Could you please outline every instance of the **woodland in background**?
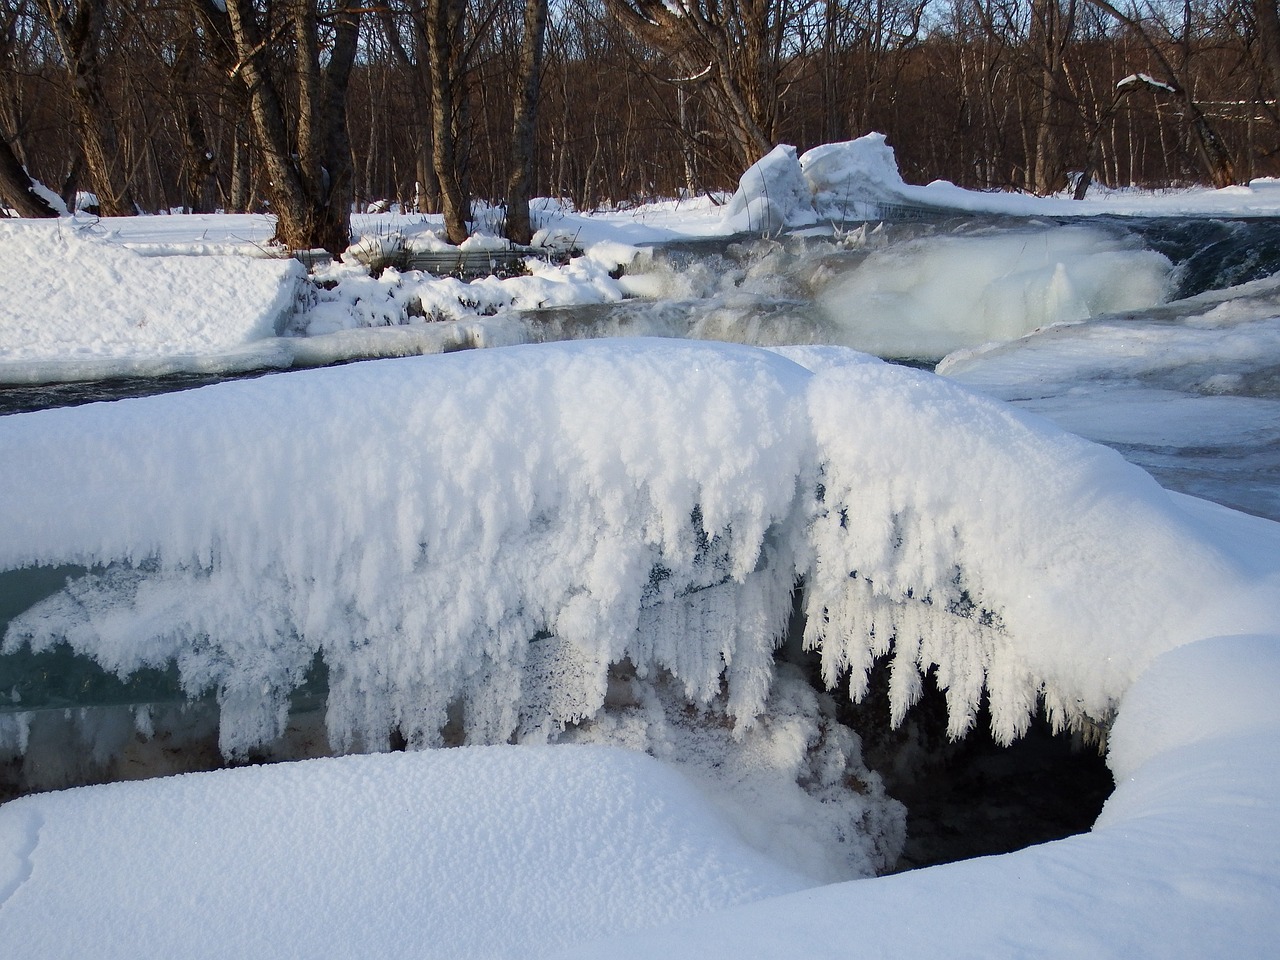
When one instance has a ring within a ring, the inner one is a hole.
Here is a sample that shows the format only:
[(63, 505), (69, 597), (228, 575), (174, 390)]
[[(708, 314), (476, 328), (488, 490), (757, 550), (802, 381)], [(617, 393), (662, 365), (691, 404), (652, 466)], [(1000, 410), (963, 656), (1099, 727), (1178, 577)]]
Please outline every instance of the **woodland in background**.
[[(1182, 4), (1121, 0), (596, 0), (93, 0), (0, 0), (0, 134), (0, 195), (25, 216), (22, 168), (70, 200), (79, 189), (97, 194), (103, 215), (176, 209), (276, 212), (279, 238), (290, 246), (344, 247), (349, 209), (387, 200), (446, 215), (451, 240), (461, 240), (473, 199), (499, 202), (543, 195), (565, 198), (580, 208), (731, 188), (744, 168), (780, 141), (800, 148), (884, 131), (909, 183), (944, 178), (966, 187), (1055, 192), (1070, 187), (1228, 184), (1280, 173), (1280, 31), (1275, 0), (1186, 0)], [(527, 241), (528, 227), (512, 220), (511, 236)]]

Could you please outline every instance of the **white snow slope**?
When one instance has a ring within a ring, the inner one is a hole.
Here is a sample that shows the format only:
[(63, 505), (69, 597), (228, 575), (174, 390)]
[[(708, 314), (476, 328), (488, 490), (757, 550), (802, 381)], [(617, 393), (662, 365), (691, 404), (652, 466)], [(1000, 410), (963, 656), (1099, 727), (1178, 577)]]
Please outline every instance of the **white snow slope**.
[(120, 784), (23, 798), (0, 807), (0, 939), (8, 956), (121, 958), (210, 957), (514, 958), (536, 956), (585, 938), (659, 924), (805, 887), (806, 881), (747, 849), (680, 773), (638, 752), (565, 746), (475, 748), (330, 759)]
[(1280, 527), (1258, 520), (1244, 542), (1180, 503), (1119, 456), (932, 376), (831, 347), (775, 352), (722, 345), (620, 340), (512, 348), (368, 364), (225, 384), (186, 393), (1, 418), (0, 570), (38, 563), (100, 566), (12, 621), (4, 643), (44, 648), (61, 640), (118, 673), (176, 662), (188, 692), (217, 691), (223, 751), (238, 755), (281, 734), (290, 694), (318, 653), (330, 665), (329, 738), (335, 747), (384, 745), (395, 726), (414, 744), (438, 743), (447, 704), (461, 697), (473, 742), (541, 735), (602, 708), (609, 664), (628, 659), (641, 671), (668, 669), (696, 702), (709, 703), (727, 679), (727, 712), (748, 726), (764, 704), (796, 577), (805, 580), (809, 646), (819, 649), (829, 685), (849, 674), (857, 696), (873, 657), (893, 650), (892, 709), (899, 720), (916, 700), (928, 669), (947, 693), (952, 735), (967, 731), (985, 692), (995, 735), (1005, 743), (1021, 732), (1040, 697), (1059, 726), (1108, 717), (1129, 685), (1159, 652), (1210, 634), (1280, 630)]
[(0, 221), (0, 300), (3, 322), (0, 326), (0, 380), (14, 381), (58, 379), (74, 368), (77, 377), (132, 373), (152, 373), (198, 366), (200, 357), (212, 354), (232, 354), (279, 334), (294, 309), (304, 271), (298, 261), (257, 259), (235, 256), (146, 256), (93, 236), (75, 219), (64, 218), (48, 223)]
[(1166, 653), (1134, 684), (1122, 702), (1108, 757), (1119, 784), (1090, 833), (1000, 856), (949, 864), (884, 878), (822, 887), (678, 923), (652, 933), (615, 937), (557, 953), (560, 958), (650, 960), (708, 958), (817, 960), (865, 956), (911, 960), (926, 957), (1191, 960), (1215, 957), (1263, 960), (1274, 956), (1280, 924), (1280, 713), (1274, 693), (1280, 683), (1280, 636), (1210, 638)]
[(603, 664), (627, 654), (642, 671), (667, 667), (695, 701), (717, 694), (722, 669), (741, 724), (759, 709), (793, 577), (805, 576), (812, 635), (831, 679), (849, 668), (855, 690), (872, 653), (892, 650), (894, 712), (907, 709), (928, 667), (947, 690), (955, 733), (966, 729), (985, 685), (998, 737), (1015, 735), (1038, 695), (1062, 721), (1118, 711), (1109, 757), (1120, 785), (1092, 834), (1000, 857), (795, 893), (795, 879), (747, 855), (647, 761), (518, 749), (317, 762), (27, 798), (1, 807), (0, 933), (27, 957), (92, 953), (159, 957), (198, 940), (238, 955), (265, 936), (271, 955), (537, 956), (582, 940), (662, 928), (577, 949), (576, 956), (846, 957), (855, 947), (886, 956), (1269, 956), (1280, 924), (1272, 907), (1280, 881), (1276, 683), (1280, 674), (1280, 526), (1164, 491), (1115, 455), (937, 378), (836, 349), (761, 350), (701, 344), (614, 341), (388, 361), (213, 387), (184, 394), (2, 418), (0, 568), (38, 562), (114, 563), (15, 621), (8, 642), (66, 640), (118, 671), (175, 658), (190, 687), (216, 686), (231, 749), (272, 734), (285, 691), (318, 648), (331, 664), (330, 734), (376, 740), (391, 722), (428, 743), (442, 718), (432, 707), (462, 696), (474, 740), (594, 714), (604, 697)]

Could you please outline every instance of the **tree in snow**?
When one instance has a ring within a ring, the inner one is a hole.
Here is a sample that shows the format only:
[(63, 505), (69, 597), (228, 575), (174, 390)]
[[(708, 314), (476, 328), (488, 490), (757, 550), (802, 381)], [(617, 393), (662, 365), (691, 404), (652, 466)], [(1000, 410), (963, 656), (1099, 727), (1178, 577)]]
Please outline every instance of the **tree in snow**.
[[(293, 0), (283, 12), (269, 5), (260, 8), (253, 0), (195, 0), (208, 54), (229, 64), (229, 72), (246, 90), (253, 139), (268, 177), (266, 188), (277, 220), (275, 240), (292, 249), (322, 248), (338, 254), (350, 243), (350, 213), (353, 195), (353, 168), (347, 130), (346, 103), (348, 83), (357, 52), (360, 18), (365, 9), (353, 0)], [(283, 45), (288, 50), (287, 63), (278, 63), (273, 57)]]
[(687, 83), (695, 79), (727, 135), (740, 171), (768, 154), (777, 140), (780, 98), (786, 82), (786, 49), (790, 37), (789, 28), (798, 8), (787, 0), (731, 0), (727, 3), (705, 0), (671, 5), (660, 0), (605, 0), (605, 5), (637, 39), (663, 52)]
[(0, 198), (21, 217), (56, 217), (58, 213), (43, 196), (34, 189), (32, 181), (14, 153), (7, 139), (0, 135)]

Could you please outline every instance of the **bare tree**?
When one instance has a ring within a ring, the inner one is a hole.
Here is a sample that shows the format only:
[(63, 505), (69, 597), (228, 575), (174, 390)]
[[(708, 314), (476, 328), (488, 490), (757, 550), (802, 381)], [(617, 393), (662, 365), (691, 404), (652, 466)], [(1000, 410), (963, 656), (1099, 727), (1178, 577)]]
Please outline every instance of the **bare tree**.
[(778, 108), (786, 82), (784, 76), (789, 29), (795, 11), (788, 0), (698, 0), (672, 5), (660, 0), (605, 0), (605, 5), (637, 39), (663, 52), (687, 82), (697, 79), (731, 145), (739, 169), (744, 169), (770, 151), (775, 143), (779, 119)]
[(50, 30), (56, 42), (69, 83), (69, 94), (77, 112), (83, 157), (91, 185), (98, 198), (101, 214), (109, 216), (122, 216), (136, 213), (130, 179), (125, 172), (117, 129), (107, 97), (101, 55), (106, 38), (108, 14), (105, 0), (43, 0), (43, 7)]
[[(1236, 182), (1235, 165), (1230, 153), (1222, 142), (1216, 130), (1194, 97), (1181, 71), (1176, 69), (1157, 40), (1159, 33), (1169, 36), (1171, 32), (1160, 20), (1148, 11), (1146, 15), (1136, 8), (1129, 12), (1123, 11), (1108, 0), (1089, 0), (1093, 5), (1129, 28), (1139, 37), (1160, 69), (1162, 76), (1156, 79), (1161, 87), (1178, 100), (1193, 138), (1197, 154), (1211, 182), (1220, 189)], [(1184, 7), (1184, 18), (1189, 19), (1190, 7), (1188, 2)]]
[(33, 183), (11, 148), (8, 140), (0, 135), (0, 198), (21, 217), (39, 218), (56, 217), (58, 213), (47, 200), (33, 189)]
[[(274, 240), (291, 249), (323, 248), (337, 254), (349, 246), (354, 174), (346, 123), (347, 88), (358, 47), (360, 17), (364, 8), (354, 0), (338, 0), (322, 9), (316, 0), (288, 0), (281, 17), (272, 18), (272, 7), (258, 8), (252, 0), (226, 0), (225, 12), (210, 0), (197, 0), (201, 23), (207, 25), (206, 48), (212, 56), (226, 59), (228, 49), (235, 59), (229, 72), (246, 90), (251, 132), (268, 179), (266, 187), (277, 222)], [(281, 72), (273, 69), (271, 54), (284, 36), (289, 39), (288, 85)]]
[(543, 50), (548, 13), (548, 0), (525, 0), (522, 43), (514, 110), (512, 138), (512, 168), (507, 191), (506, 235), (515, 243), (526, 244), (531, 243), (533, 232), (529, 208), (530, 193), (534, 172), (536, 113), (541, 79)]

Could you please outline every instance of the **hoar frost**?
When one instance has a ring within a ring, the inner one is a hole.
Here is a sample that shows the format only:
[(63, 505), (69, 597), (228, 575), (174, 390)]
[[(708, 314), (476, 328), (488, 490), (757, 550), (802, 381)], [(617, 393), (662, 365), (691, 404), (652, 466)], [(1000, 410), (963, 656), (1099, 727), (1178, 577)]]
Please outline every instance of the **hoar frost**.
[(1058, 728), (1106, 716), (1131, 681), (1159, 652), (1206, 635), (1277, 628), (1279, 575), (1266, 550), (1247, 554), (1117, 455), (936, 378), (835, 348), (760, 349), (654, 340), (524, 347), (373, 363), (221, 385), (189, 393), (15, 416), (0, 421), (6, 508), (0, 516), (0, 568), (71, 562), (95, 569), (12, 621), (4, 646), (42, 649), (63, 641), (119, 674), (175, 663), (187, 693), (216, 692), (223, 752), (240, 756), (282, 733), (290, 696), (318, 655), (329, 667), (327, 734), (335, 749), (384, 749), (395, 730), (413, 747), (441, 743), (443, 727), (460, 718), (467, 743), (550, 739), (602, 716), (613, 666), (626, 663), (648, 684), (663, 676), (690, 703), (717, 707), (737, 737), (747, 736), (766, 707), (796, 585), (802, 587), (807, 645), (820, 655), (824, 679), (859, 696), (874, 658), (891, 656), (891, 710), (900, 721), (931, 673), (947, 697), (953, 736), (968, 730), (985, 695), (997, 740), (1010, 741), (1042, 700)]

